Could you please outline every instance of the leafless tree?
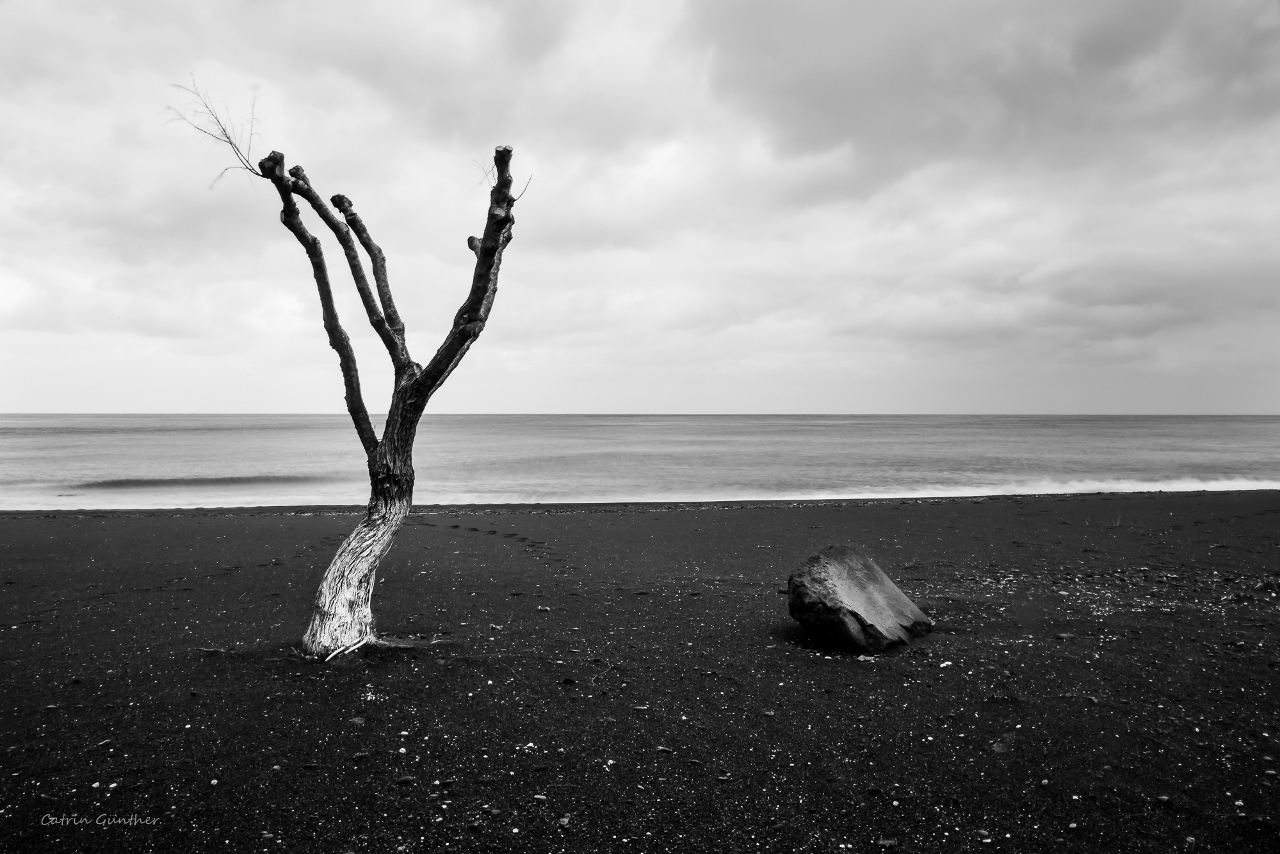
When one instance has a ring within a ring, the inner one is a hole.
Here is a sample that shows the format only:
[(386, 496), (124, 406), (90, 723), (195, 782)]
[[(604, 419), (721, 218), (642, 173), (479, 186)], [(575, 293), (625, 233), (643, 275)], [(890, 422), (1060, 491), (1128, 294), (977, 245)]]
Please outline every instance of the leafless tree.
[[(490, 201), (482, 237), (468, 237), (467, 244), (476, 257), (471, 288), (442, 344), (424, 367), (411, 358), (405, 339), (405, 327), (394, 303), (384, 255), (347, 196), (333, 195), (326, 204), (300, 165), (286, 169), (284, 155), (274, 150), (254, 166), (248, 154), (254, 131), (237, 135), (232, 124), (194, 84), (184, 88), (199, 104), (193, 115), (181, 114), (183, 121), (232, 148), (241, 169), (272, 182), (282, 203), (280, 220), (305, 250), (317, 288), (329, 344), (337, 352), (344, 383), (347, 409), (366, 455), (371, 494), (362, 520), (337, 551), (322, 578), (302, 644), (308, 654), (327, 657), (368, 644), (395, 645), (377, 635), (371, 605), (377, 569), (411, 507), (415, 479), (412, 454), (418, 423), (428, 401), (453, 371), (484, 328), (495, 297), (503, 251), (512, 238), (511, 147), (496, 147)], [(368, 320), (385, 347), (394, 367), (394, 388), (381, 438), (376, 434), (362, 396), (355, 354), (337, 313), (321, 241), (306, 228), (297, 199), (303, 200), (339, 242)], [(371, 286), (359, 248), (367, 255), (373, 279)]]

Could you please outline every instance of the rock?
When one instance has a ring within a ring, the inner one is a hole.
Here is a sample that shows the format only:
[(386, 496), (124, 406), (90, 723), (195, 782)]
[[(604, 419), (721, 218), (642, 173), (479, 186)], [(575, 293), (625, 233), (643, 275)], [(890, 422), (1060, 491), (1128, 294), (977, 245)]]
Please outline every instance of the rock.
[(910, 601), (869, 556), (845, 546), (829, 546), (804, 562), (788, 580), (788, 604), (790, 615), (807, 629), (827, 641), (851, 646), (860, 651), (881, 651), (894, 645), (908, 643), (911, 637), (926, 634), (932, 629), (933, 622)]

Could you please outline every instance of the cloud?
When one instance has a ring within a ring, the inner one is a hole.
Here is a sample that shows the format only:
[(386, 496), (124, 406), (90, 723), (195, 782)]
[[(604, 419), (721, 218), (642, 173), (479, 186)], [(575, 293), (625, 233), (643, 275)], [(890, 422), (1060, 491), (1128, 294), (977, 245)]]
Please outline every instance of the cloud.
[(1066, 5), (995, 0), (963, 4), (847, 2), (800, 2), (784, 5), (750, 1), (697, 3), (700, 32), (714, 46), (713, 81), (718, 94), (756, 115), (780, 147), (792, 152), (852, 148), (852, 167), (872, 188), (912, 168), (943, 160), (967, 159), (996, 164), (1002, 169), (1135, 166), (1153, 141), (1159, 146), (1196, 144), (1221, 133), (1261, 128), (1275, 119), (1280, 102), (1280, 18), (1273, 4), (1245, 0), (1211, 4), (1148, 2), (1118, 4), (1097, 0)]
[[(436, 403), (454, 411), (902, 411), (1122, 407), (1125, 389), (1145, 407), (1179, 411), (1193, 387), (1225, 409), (1280, 412), (1280, 387), (1257, 380), (1278, 367), (1275, 231), (1280, 208), (1280, 6), (1272, 2), (910, 2), (501, 2), (344, 5), (335, 3), (10, 3), (0, 4), (0, 299), (0, 329), (59, 357), (29, 361), (44, 376), (0, 389), (15, 408), (91, 407), (52, 393), (65, 366), (106, 353), (126, 375), (131, 351), (159, 363), (134, 370), (142, 390), (119, 389), (120, 406), (157, 406), (166, 382), (202, 382), (213, 411), (272, 405), (331, 411), (342, 406), (308, 270), (266, 183), (235, 171), (209, 186), (231, 158), (165, 112), (191, 105), (173, 85), (194, 78), (243, 123), (256, 97), (255, 158), (273, 147), (304, 166), (322, 193), (350, 195), (385, 251), (417, 357), (432, 353), (471, 277), (465, 237), (480, 228), (491, 147), (513, 144), (518, 177), (528, 179), (491, 326)], [(375, 411), (390, 381), (332, 242), (329, 261)], [(239, 390), (229, 376), (302, 382), (285, 393)]]

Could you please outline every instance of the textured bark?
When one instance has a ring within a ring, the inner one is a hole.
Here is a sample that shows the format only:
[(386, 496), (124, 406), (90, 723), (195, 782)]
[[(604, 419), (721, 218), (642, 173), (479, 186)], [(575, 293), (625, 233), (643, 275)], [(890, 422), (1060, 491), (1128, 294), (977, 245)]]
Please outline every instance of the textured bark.
[[(371, 493), (365, 516), (338, 550), (322, 578), (302, 644), (306, 653), (325, 656), (378, 641), (371, 604), (378, 567), (412, 505), (414, 478), (412, 451), (418, 423), (429, 399), (453, 371), (485, 326), (495, 297), (502, 254), (512, 235), (511, 148), (499, 147), (494, 154), (496, 179), (482, 237), (467, 238), (476, 259), (471, 288), (441, 346), (424, 369), (412, 360), (405, 342), (404, 324), (394, 305), (384, 256), (348, 198), (337, 194), (329, 202), (342, 216), (341, 220), (326, 206), (301, 167), (284, 168), (284, 156), (275, 151), (259, 162), (259, 172), (276, 186), (282, 202), (281, 220), (303, 247), (311, 263), (330, 345), (337, 352), (346, 390), (347, 408), (367, 456)], [(304, 199), (339, 241), (370, 324), (383, 342), (395, 369), (395, 384), (382, 437), (377, 438), (362, 398), (354, 351), (337, 315), (321, 243), (304, 225), (294, 195)], [(370, 257), (374, 281), (371, 289), (356, 242)]]
[(313, 654), (322, 655), (377, 638), (372, 609), (372, 600), (377, 570), (384, 555), (389, 551), (395, 535), (411, 506), (411, 498), (403, 497), (398, 500), (378, 502), (377, 507), (371, 505), (364, 518), (338, 549), (323, 577), (315, 597), (312, 616), (302, 640), (302, 647)]

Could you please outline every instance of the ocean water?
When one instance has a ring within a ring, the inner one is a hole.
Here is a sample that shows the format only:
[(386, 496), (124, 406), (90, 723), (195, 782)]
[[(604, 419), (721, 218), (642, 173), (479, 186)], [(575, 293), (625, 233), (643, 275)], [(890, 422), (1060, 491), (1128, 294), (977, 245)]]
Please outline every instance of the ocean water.
[[(425, 415), (416, 447), (416, 504), (778, 500), (1098, 492), (1280, 489), (1280, 416), (610, 416)], [(368, 491), (362, 450), (346, 415), (2, 415), (0, 419), (0, 510), (155, 508), (364, 504)]]

